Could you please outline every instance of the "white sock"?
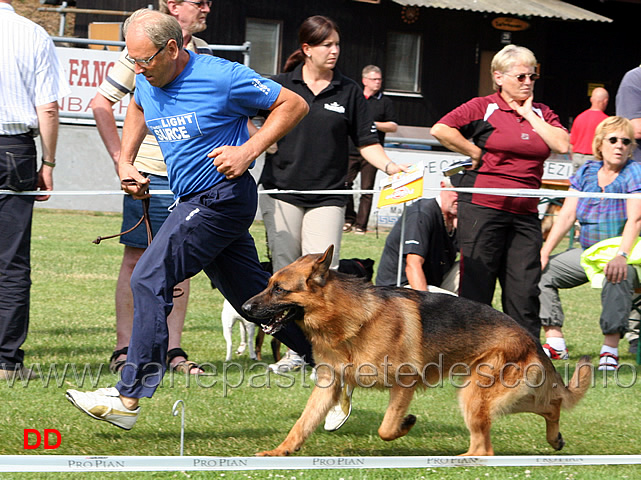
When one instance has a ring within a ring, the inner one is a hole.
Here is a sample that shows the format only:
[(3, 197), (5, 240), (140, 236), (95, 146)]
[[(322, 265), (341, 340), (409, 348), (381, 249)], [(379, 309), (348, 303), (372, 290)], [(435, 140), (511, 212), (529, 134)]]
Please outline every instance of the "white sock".
[(604, 345), (603, 345), (600, 352), (601, 354), (605, 353), (609, 353), (618, 357), (618, 348), (616, 347), (611, 347)]
[(564, 337), (548, 337), (550, 338), (546, 338), (546, 342), (549, 346), (558, 351), (563, 351), (566, 349), (566, 345)]

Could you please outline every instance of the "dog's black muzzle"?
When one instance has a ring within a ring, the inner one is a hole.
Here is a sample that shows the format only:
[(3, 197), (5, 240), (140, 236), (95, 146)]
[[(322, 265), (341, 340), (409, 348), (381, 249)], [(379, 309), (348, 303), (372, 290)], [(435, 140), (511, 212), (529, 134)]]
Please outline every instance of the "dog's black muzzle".
[(263, 305), (255, 296), (243, 304), (242, 308), (245, 313), (253, 318), (257, 319), (263, 331), (268, 334), (272, 335), (282, 329), (289, 322), (302, 319), (304, 315), (304, 309), (296, 304), (282, 305)]

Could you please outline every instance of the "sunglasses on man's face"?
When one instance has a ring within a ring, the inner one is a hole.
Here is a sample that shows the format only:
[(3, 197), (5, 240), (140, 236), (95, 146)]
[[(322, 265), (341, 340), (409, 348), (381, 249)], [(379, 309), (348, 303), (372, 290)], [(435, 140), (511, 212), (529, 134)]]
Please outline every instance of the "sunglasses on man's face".
[(520, 82), (522, 83), (524, 82), (526, 78), (528, 78), (533, 82), (539, 79), (540, 75), (536, 73), (530, 73), (524, 74), (526, 73), (516, 75), (507, 73), (504, 73), (504, 75), (510, 76), (516, 79)]
[(632, 142), (632, 140), (628, 138), (624, 137), (620, 137), (612, 136), (607, 139), (609, 143), (613, 145), (617, 143), (619, 139), (620, 140), (624, 146), (629, 146)]

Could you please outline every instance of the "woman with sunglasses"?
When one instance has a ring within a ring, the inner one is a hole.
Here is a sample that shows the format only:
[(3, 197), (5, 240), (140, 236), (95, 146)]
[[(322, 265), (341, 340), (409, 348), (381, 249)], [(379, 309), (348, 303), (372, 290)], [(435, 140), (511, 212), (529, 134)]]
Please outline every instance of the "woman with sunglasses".
[[(571, 288), (588, 282), (588, 278), (581, 264), (581, 255), (585, 249), (605, 239), (622, 236), (618, 252), (607, 264), (604, 269), (605, 278), (602, 294), (602, 310), (600, 322), (604, 340), (601, 352), (599, 370), (615, 370), (618, 365), (618, 342), (627, 330), (632, 291), (639, 285), (636, 269), (627, 264), (627, 258), (641, 230), (641, 195), (637, 198), (620, 199), (567, 197), (541, 251), (542, 278), (539, 286), (541, 290), (541, 320), (546, 336), (545, 352), (554, 359), (568, 359), (568, 353), (562, 331), (564, 316), (557, 289)], [(641, 164), (634, 162), (631, 158), (636, 145), (633, 126), (628, 119), (621, 117), (609, 117), (601, 122), (597, 127), (593, 141), (593, 151), (597, 161), (588, 161), (570, 178), (571, 192), (641, 193)], [(579, 240), (580, 248), (572, 249), (550, 257), (551, 253), (574, 224), (575, 220), (579, 221), (581, 228)]]
[[(569, 149), (569, 135), (553, 111), (542, 103), (533, 103), (534, 82), (538, 79), (536, 58), (529, 49), (509, 44), (494, 56), (490, 67), (496, 94), (474, 98), (447, 114), (432, 127), (431, 132), (445, 147), (471, 158), (474, 165), (461, 175), (452, 176), (452, 183), (458, 187), (525, 189), (538, 189), (541, 184), (544, 162), (552, 152), (566, 154)], [(540, 333), (538, 286), (541, 274), (539, 254), (542, 242), (537, 198), (476, 194), (459, 194), (458, 237), (461, 254), (461, 272), (459, 292), (461, 296), (490, 305), (493, 299), (497, 279), (501, 282), (503, 311), (512, 317), (538, 341)]]

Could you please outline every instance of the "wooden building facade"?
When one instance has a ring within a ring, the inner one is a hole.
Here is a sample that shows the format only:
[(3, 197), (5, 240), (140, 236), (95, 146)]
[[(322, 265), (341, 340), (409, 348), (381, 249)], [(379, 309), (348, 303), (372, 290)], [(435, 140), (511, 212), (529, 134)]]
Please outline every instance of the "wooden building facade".
[[(472, 97), (491, 92), (489, 62), (494, 53), (508, 43), (526, 46), (534, 51), (540, 64), (541, 78), (535, 87), (535, 100), (546, 103), (558, 113), (565, 125), (569, 126), (573, 117), (589, 106), (588, 97), (592, 86), (603, 85), (610, 91), (612, 100), (607, 113), (614, 113), (614, 94), (624, 73), (639, 64), (633, 21), (641, 10), (641, 3), (635, 0), (621, 1), (586, 0), (570, 2), (586, 10), (607, 17), (613, 22), (601, 21), (596, 14), (588, 19), (570, 21), (535, 15), (525, 16), (460, 9), (416, 7), (398, 0), (215, 0), (208, 18), (208, 29), (198, 35), (212, 44), (239, 44), (253, 39), (252, 66), (265, 75), (278, 72), (288, 55), (298, 47), (297, 32), (300, 23), (309, 16), (317, 14), (332, 17), (341, 28), (341, 52), (338, 69), (359, 82), (362, 67), (368, 64), (378, 64), (383, 70), (386, 93), (393, 96), (401, 125), (430, 126), (448, 111)], [(76, 0), (77, 8), (132, 10), (148, 6), (153, 0)], [(86, 37), (88, 24), (97, 21), (113, 22), (115, 18), (77, 13), (75, 36)], [(220, 51), (221, 57), (242, 61), (240, 54)]]

